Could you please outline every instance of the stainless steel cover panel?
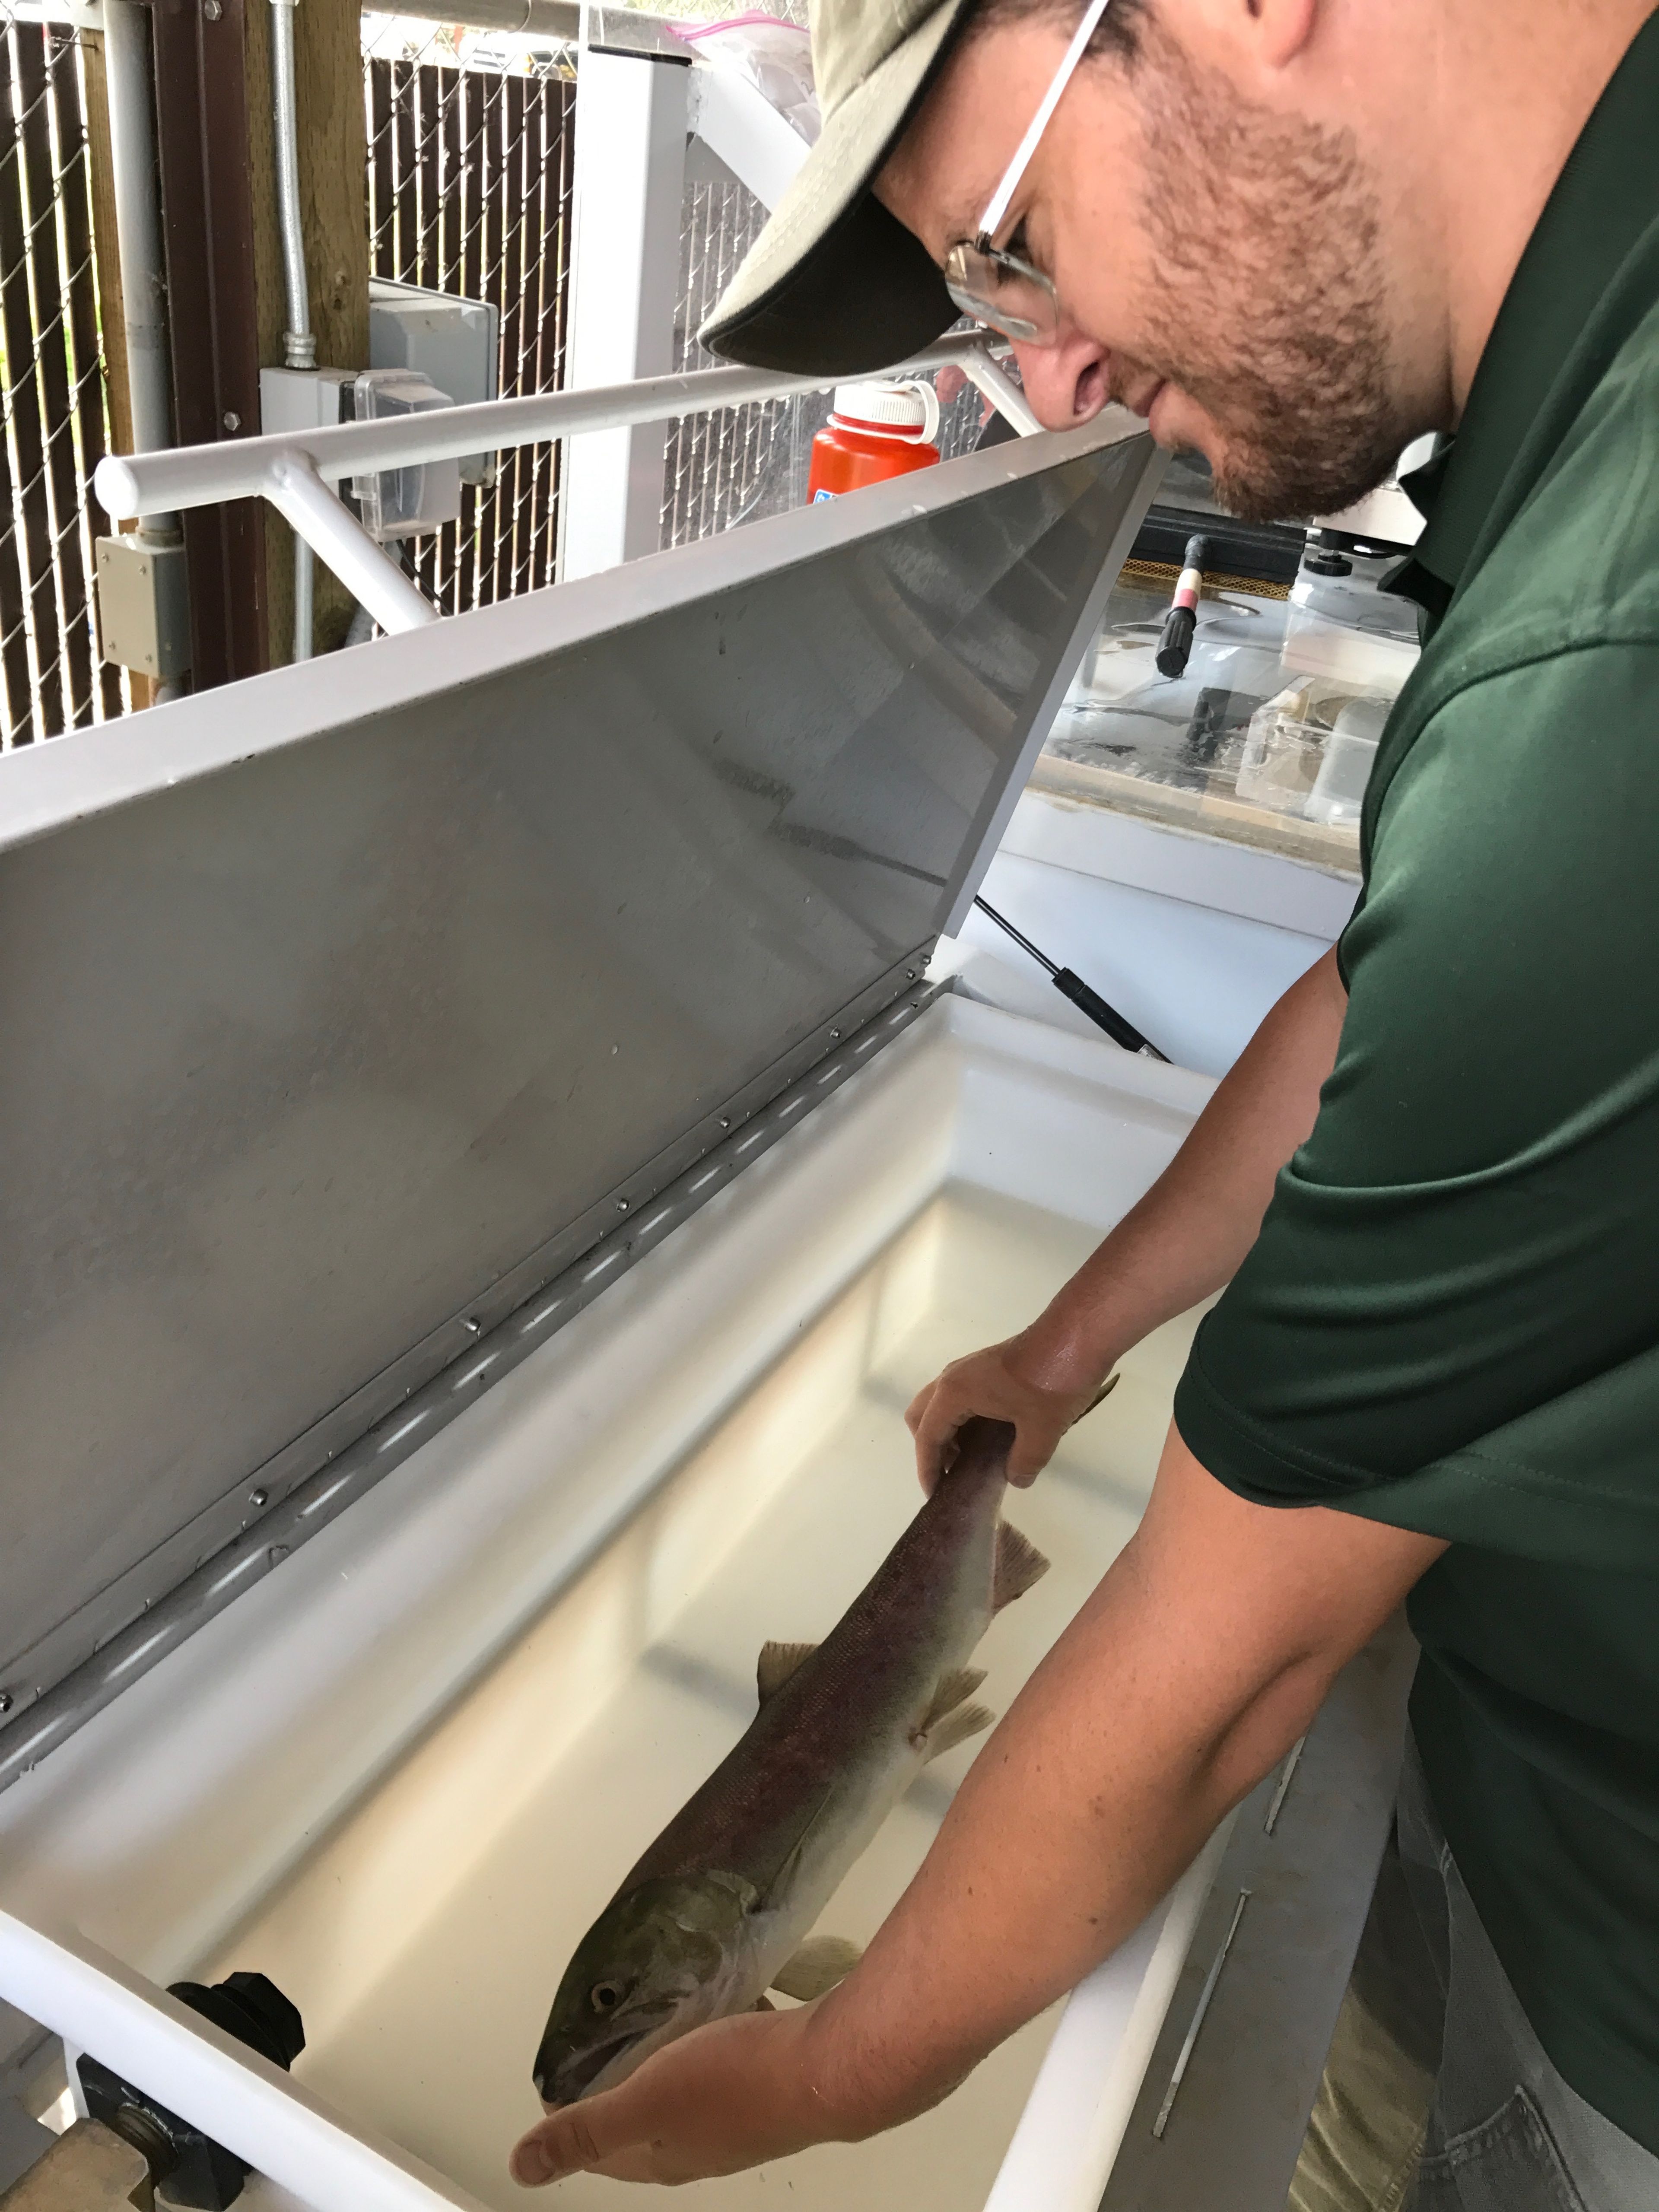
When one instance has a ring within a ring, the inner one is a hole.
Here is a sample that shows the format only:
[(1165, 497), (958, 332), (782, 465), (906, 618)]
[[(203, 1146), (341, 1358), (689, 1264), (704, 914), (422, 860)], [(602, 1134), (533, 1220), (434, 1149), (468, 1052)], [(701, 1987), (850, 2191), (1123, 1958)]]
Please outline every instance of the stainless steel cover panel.
[[(114, 805), (74, 809), (0, 854), (0, 1231), (7, 1294), (0, 1324), (0, 1686), (25, 1704), (497, 1317), (704, 1144), (726, 1101), (757, 1098), (825, 1024), (901, 988), (963, 886), (1099, 584), (1150, 490), (1149, 447), (1136, 437), (973, 488), (873, 532), (820, 545), (790, 516), (778, 568), (708, 590), (719, 562), (685, 548), (681, 600), (543, 652), (520, 648), (480, 673), (470, 616), (418, 641), (453, 637), (457, 678), (383, 711), (327, 716), (329, 686), (348, 694), (376, 653), (395, 672), (400, 639), (157, 712), (158, 747), (171, 714), (246, 719), (246, 756)], [(283, 720), (305, 702), (303, 743)], [(144, 747), (149, 715), (120, 734)]]

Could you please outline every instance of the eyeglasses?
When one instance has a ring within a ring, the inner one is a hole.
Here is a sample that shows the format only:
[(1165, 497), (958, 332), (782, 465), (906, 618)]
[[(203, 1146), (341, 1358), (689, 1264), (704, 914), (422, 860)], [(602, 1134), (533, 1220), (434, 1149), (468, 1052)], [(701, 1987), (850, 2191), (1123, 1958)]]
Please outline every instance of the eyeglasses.
[(1012, 340), (1035, 345), (1054, 344), (1059, 334), (1060, 305), (1052, 279), (1020, 256), (992, 243), (1041, 139), (1110, 1), (1090, 0), (1056, 72), (981, 220), (975, 239), (957, 240), (949, 250), (943, 267), (946, 288), (957, 307), (964, 313)]

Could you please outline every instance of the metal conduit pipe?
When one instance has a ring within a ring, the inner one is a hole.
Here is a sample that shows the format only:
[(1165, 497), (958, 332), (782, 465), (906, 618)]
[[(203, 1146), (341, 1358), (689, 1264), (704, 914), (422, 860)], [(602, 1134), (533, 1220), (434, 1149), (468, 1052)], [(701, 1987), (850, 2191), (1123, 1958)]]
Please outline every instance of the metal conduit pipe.
[[(103, 18), (112, 182), (134, 452), (143, 453), (169, 447), (174, 443), (165, 270), (161, 232), (149, 8), (136, 0), (107, 0)], [(179, 513), (159, 509), (144, 517), (137, 533), (141, 541), (159, 550), (174, 548), (183, 541)], [(169, 683), (155, 687), (157, 702), (179, 696), (181, 686)]]
[(295, 0), (270, 0), (272, 97), (277, 212), (287, 301), (288, 325), (284, 331), (284, 362), (289, 368), (308, 369), (316, 366), (315, 339), (311, 329), (300, 193), (295, 51)]
[[(287, 304), (287, 324), (283, 336), (285, 367), (306, 371), (316, 366), (316, 343), (311, 325), (300, 192), (295, 42), (295, 0), (270, 0), (273, 128), (277, 212)], [(314, 558), (311, 546), (296, 532), (294, 544), (293, 659), (297, 662), (312, 658), (314, 605)]]

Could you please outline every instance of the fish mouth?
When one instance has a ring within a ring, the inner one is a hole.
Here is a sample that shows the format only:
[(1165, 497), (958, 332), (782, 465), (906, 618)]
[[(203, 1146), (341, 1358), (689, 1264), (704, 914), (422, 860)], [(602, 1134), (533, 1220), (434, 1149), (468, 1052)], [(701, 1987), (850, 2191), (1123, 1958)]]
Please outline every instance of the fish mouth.
[(553, 2066), (538, 2066), (533, 2078), (538, 2093), (549, 2106), (571, 2105), (589, 2093), (613, 2063), (650, 2035), (658, 2023), (650, 2026), (633, 2027), (616, 2037), (573, 2053)]

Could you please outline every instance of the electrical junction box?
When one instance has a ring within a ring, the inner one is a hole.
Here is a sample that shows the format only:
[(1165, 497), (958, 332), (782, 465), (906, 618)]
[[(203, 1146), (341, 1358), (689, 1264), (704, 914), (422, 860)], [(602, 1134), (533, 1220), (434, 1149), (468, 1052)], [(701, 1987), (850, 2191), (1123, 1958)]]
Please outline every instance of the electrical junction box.
[(325, 368), (299, 369), (266, 368), (260, 371), (261, 432), (270, 435), (301, 431), (354, 420), (352, 390), (357, 370)]
[[(410, 369), (422, 374), (459, 405), (495, 400), (499, 395), (500, 313), (496, 305), (380, 278), (371, 278), (369, 290), (370, 366), (376, 369)], [(496, 456), (493, 452), (463, 457), (459, 464), (460, 482), (486, 487), (495, 481)]]
[(103, 660), (135, 671), (159, 682), (172, 682), (189, 670), (191, 656), (185, 551), (182, 542), (159, 545), (136, 532), (99, 538), (95, 543), (96, 596)]

